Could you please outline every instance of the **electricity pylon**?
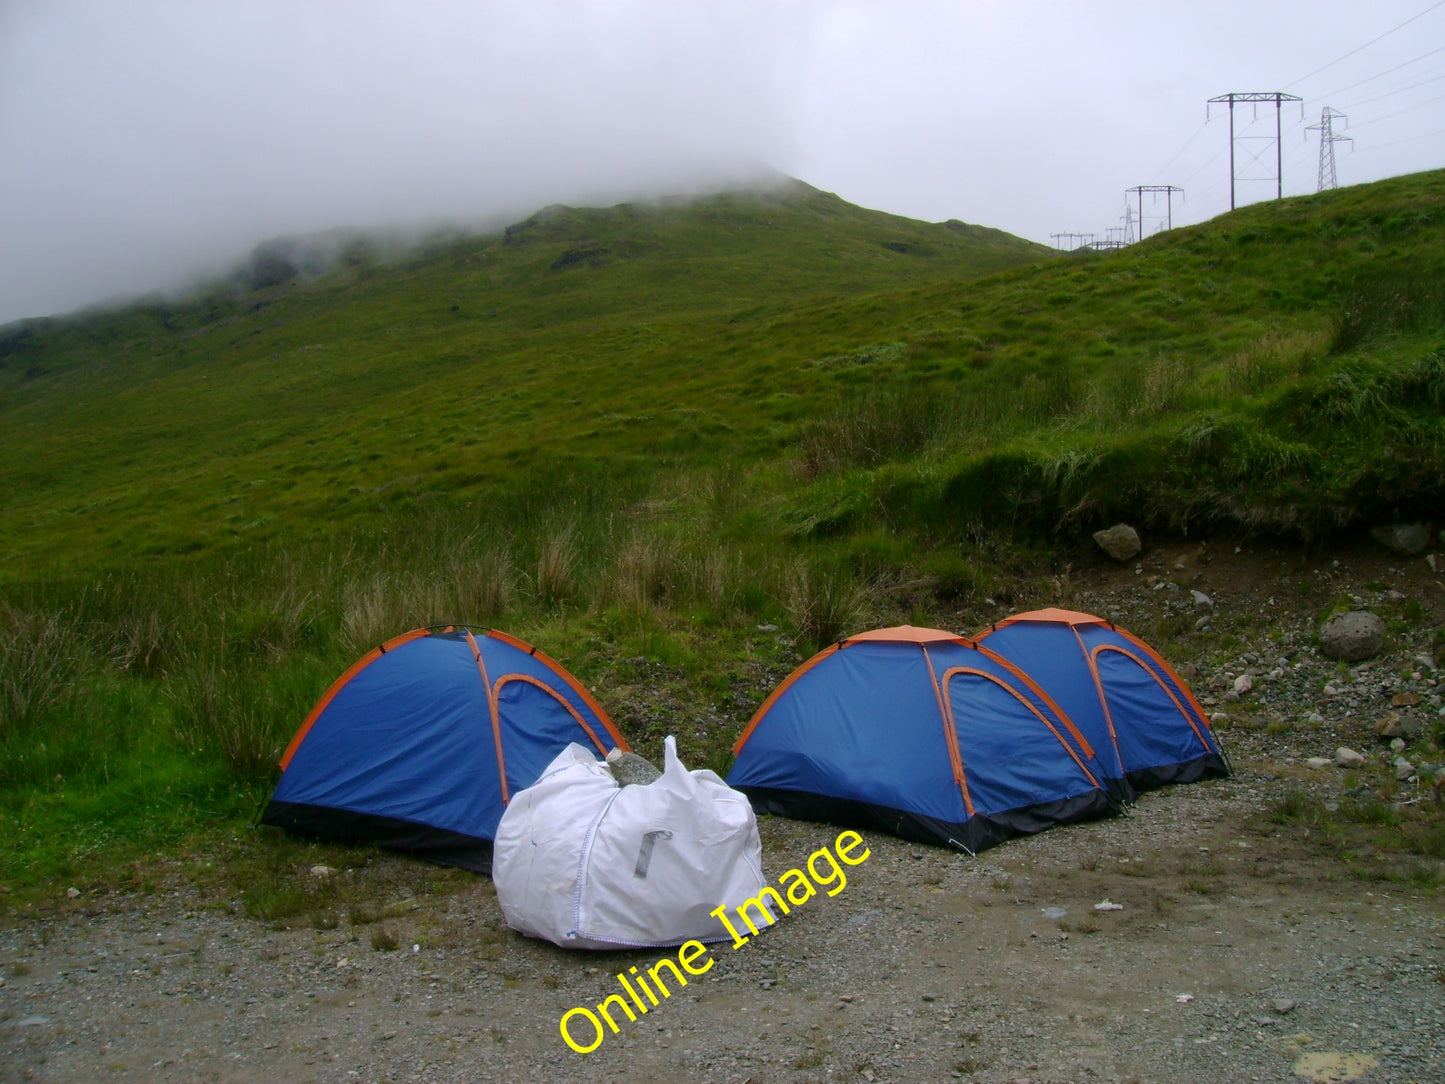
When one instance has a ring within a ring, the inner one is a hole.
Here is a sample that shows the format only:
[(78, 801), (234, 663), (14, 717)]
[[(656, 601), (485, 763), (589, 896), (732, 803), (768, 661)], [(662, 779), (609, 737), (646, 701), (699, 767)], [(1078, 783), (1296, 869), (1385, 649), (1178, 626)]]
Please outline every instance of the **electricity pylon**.
[(1167, 210), (1166, 229), (1172, 229), (1172, 195), (1177, 192), (1182, 194), (1184, 190), (1173, 185), (1138, 185), (1125, 190), (1127, 194), (1136, 194), (1138, 199), (1139, 213), (1139, 234), (1142, 241), (1144, 234), (1144, 218), (1142, 208), (1142, 196), (1146, 191), (1156, 195), (1160, 193), (1166, 194)]
[(1231, 93), (1209, 99), (1209, 103), (1227, 103), (1229, 108), (1230, 154), (1230, 188), (1231, 210), (1235, 210), (1235, 184), (1236, 180), (1235, 153), (1234, 108), (1236, 102), (1247, 103), (1273, 102), (1276, 107), (1276, 164), (1277, 198), (1282, 198), (1282, 147), (1280, 110), (1283, 101), (1303, 101), (1300, 97), (1279, 92), (1257, 92)]
[(1336, 142), (1352, 142), (1352, 138), (1336, 134), (1333, 130), (1333, 120), (1347, 120), (1346, 115), (1326, 106), (1323, 110), (1320, 122), (1315, 125), (1308, 126), (1306, 130), (1320, 132), (1320, 153), (1317, 191), (1338, 188), (1334, 148)]

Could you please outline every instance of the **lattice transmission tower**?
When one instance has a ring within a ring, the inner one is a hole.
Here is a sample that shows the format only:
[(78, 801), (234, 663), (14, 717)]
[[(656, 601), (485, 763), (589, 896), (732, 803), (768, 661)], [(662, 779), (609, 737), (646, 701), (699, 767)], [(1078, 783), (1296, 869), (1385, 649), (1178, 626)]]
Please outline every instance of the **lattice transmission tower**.
[(1139, 239), (1143, 241), (1144, 233), (1143, 194), (1147, 192), (1156, 196), (1162, 194), (1166, 196), (1166, 224), (1165, 229), (1172, 229), (1172, 198), (1175, 193), (1183, 194), (1184, 189), (1171, 185), (1140, 185), (1125, 189), (1126, 195), (1133, 194), (1137, 196), (1138, 200)]
[(1320, 131), (1320, 153), (1317, 191), (1338, 188), (1334, 147), (1335, 142), (1352, 142), (1352, 138), (1336, 134), (1333, 129), (1333, 122), (1337, 120), (1347, 121), (1346, 115), (1327, 106), (1323, 110), (1320, 123), (1308, 126), (1306, 131)]

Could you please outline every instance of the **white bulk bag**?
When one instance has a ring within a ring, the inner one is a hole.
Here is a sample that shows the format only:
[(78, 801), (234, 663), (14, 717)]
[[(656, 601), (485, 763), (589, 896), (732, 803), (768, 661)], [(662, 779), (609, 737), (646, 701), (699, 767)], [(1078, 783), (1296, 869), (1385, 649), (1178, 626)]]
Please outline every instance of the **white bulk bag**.
[(572, 948), (651, 947), (731, 939), (718, 919), (709, 914), (721, 905), (731, 910), (765, 886), (756, 820), (748, 800), (709, 770), (688, 771), (677, 758), (674, 737), (666, 738), (664, 774), (650, 784), (619, 787), (607, 765), (575, 742), (556, 757), (535, 784), (512, 795), (494, 839), (492, 871), (497, 897), (509, 925), (527, 935)]

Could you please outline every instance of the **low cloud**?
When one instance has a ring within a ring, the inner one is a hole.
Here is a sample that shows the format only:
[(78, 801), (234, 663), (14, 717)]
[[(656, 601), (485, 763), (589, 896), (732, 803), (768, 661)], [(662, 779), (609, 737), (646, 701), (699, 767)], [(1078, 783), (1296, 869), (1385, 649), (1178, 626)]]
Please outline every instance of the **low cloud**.
[(592, 203), (735, 184), (789, 156), (789, 131), (780, 91), (781, 14), (765, 3), (708, 8), (684, 4), (267, 3), (240, 3), (22, 3), (0, 10), (0, 281), (0, 321), (68, 308), (115, 295), (167, 288), (226, 268), (263, 238), (346, 227), (411, 229), (495, 222), (555, 202)]

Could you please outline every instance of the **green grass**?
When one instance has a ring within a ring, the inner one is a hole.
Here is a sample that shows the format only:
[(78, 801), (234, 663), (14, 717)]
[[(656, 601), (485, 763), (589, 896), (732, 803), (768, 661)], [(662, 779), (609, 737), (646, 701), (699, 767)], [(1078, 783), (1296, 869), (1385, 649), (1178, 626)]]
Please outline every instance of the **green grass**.
[(1343, 863), (1362, 880), (1404, 882), (1423, 888), (1437, 888), (1445, 883), (1445, 804), (1427, 799), (1415, 804), (1399, 804), (1389, 799), (1393, 779), (1379, 779), (1380, 797), (1354, 797), (1332, 803), (1294, 790), (1274, 802), (1265, 817), (1273, 825), (1284, 827), (1322, 855)]
[(388, 261), (358, 243), (334, 270), (46, 320), (0, 328), (0, 799), (0, 881), (34, 885), (84, 872), (122, 880), (133, 856), (239, 830), (266, 791), (275, 757), (311, 703), (357, 654), (405, 628), (448, 621), (498, 625), (539, 645), (587, 682), (647, 752), (676, 728), (686, 759), (722, 769), (738, 729), (776, 682), (810, 652), (858, 627), (887, 622), (935, 623), (939, 610), (1005, 606), (1021, 575), (1049, 564), (1053, 549), (1121, 517), (1158, 533), (1245, 529), (1307, 540), (1391, 516), (1430, 516), (1445, 494), (1445, 173), (1437, 172), (1252, 207), (1109, 254), (1060, 255), (993, 230), (910, 221), (857, 208), (802, 185), (667, 205), (546, 210), (496, 236), (447, 238)]

